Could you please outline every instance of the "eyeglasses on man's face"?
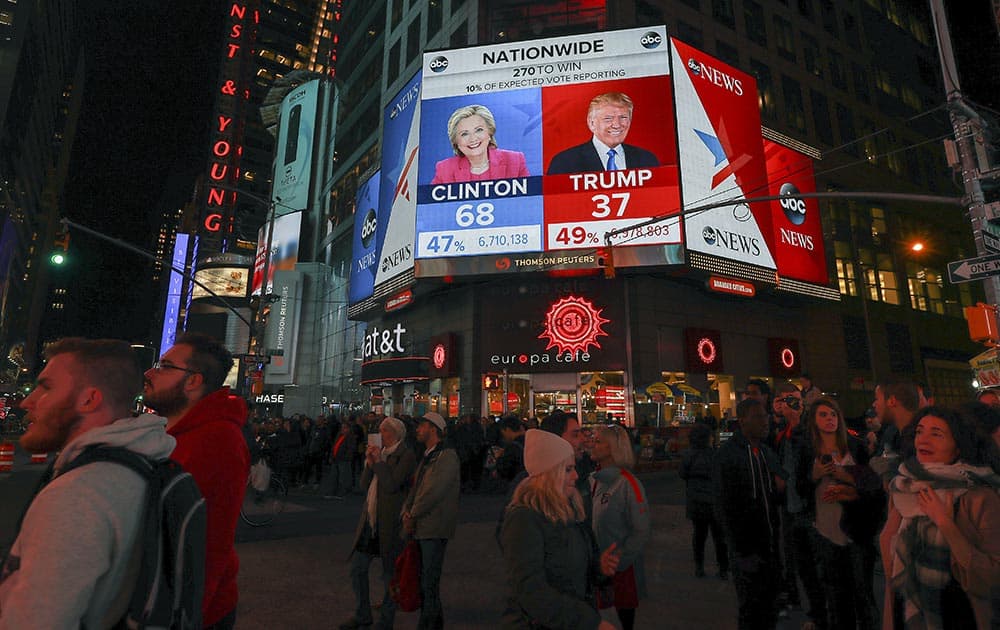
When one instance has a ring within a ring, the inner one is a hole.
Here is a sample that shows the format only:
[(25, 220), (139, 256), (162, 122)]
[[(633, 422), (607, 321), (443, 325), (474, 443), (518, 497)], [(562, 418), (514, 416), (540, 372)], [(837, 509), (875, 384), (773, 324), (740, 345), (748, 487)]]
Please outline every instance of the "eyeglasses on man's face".
[(157, 371), (176, 370), (191, 374), (198, 374), (198, 371), (190, 369), (160, 360), (153, 364), (153, 369)]

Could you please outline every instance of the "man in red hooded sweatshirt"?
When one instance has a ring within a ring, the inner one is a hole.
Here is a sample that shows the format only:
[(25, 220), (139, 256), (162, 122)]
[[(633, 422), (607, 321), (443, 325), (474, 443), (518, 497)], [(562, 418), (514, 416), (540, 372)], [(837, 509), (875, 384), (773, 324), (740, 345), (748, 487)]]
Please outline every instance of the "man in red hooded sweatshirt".
[(175, 438), (177, 443), (171, 458), (179, 462), (194, 478), (207, 504), (207, 543), (203, 621), (206, 630), (228, 630), (234, 628), (238, 595), (237, 578), (239, 560), (235, 548), (235, 531), (249, 472), (249, 452), (242, 432), (247, 416), (246, 402), (241, 398), (231, 395), (223, 383), (233, 364), (232, 355), (217, 340), (205, 335), (187, 332), (176, 339), (175, 343), (145, 375), (144, 402), (158, 414), (167, 418), (167, 433)]

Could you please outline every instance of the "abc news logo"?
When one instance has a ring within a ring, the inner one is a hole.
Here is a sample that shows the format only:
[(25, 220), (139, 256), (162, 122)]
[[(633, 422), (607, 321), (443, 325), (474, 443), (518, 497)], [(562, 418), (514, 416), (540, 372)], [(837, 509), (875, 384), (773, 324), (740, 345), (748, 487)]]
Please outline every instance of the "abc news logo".
[(431, 60), (429, 64), (430, 70), (436, 73), (440, 73), (447, 69), (449, 63), (447, 58), (443, 56), (438, 56)]
[(639, 41), (642, 46), (647, 49), (654, 49), (659, 47), (663, 42), (662, 36), (655, 32), (651, 31), (644, 34)]
[(374, 210), (370, 209), (365, 216), (361, 231), (362, 244), (365, 249), (369, 247), (376, 233), (377, 227), (377, 217)]
[(801, 193), (791, 182), (782, 184), (778, 193), (782, 197), (779, 201), (787, 219), (794, 225), (800, 225), (805, 222), (806, 216), (806, 205), (804, 200), (798, 197)]

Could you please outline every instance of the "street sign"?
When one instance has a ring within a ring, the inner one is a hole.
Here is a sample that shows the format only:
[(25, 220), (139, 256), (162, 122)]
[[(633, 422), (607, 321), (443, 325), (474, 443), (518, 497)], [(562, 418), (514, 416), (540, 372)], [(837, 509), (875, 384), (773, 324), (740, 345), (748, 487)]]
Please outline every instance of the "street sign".
[(1000, 253), (976, 258), (960, 260), (948, 263), (948, 270), (950, 282), (954, 284), (980, 280), (993, 276), (1000, 275)]
[(241, 356), (245, 362), (249, 363), (266, 364), (270, 363), (271, 357), (266, 355), (260, 355), (246, 354)]
[(1000, 253), (1000, 237), (985, 229), (981, 231), (984, 246), (990, 253)]

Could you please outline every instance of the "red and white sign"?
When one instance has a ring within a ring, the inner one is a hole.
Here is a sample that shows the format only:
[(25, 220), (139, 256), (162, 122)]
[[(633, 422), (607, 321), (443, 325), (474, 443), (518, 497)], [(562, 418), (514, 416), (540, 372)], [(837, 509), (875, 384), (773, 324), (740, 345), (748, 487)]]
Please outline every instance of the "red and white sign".
[(578, 351), (585, 351), (591, 346), (601, 347), (596, 337), (608, 335), (601, 326), (610, 321), (601, 316), (602, 309), (597, 309), (587, 298), (571, 296), (563, 298), (552, 304), (545, 318), (545, 329), (537, 338), (549, 340), (545, 350), (555, 348), (561, 353), (574, 353)]
[[(768, 188), (761, 134), (757, 87), (753, 77), (678, 40), (671, 38), (671, 50), (683, 203), (686, 209), (709, 203), (765, 195)], [(685, 215), (685, 229), (687, 250), (774, 269), (774, 232), (769, 204), (735, 202), (731, 205)]]
[(813, 162), (810, 157), (779, 144), (764, 139), (764, 149), (769, 186), (768, 196), (783, 196), (780, 201), (771, 202), (777, 269), (780, 276), (823, 285), (829, 281), (818, 201), (794, 196), (800, 193), (816, 192)]
[(407, 290), (388, 299), (385, 304), (385, 311), (390, 312), (404, 307), (408, 305), (412, 302), (412, 291)]
[(708, 281), (708, 288), (713, 291), (749, 297), (755, 296), (755, 287), (752, 282), (715, 276), (711, 276)]
[(621, 386), (606, 386), (596, 390), (594, 398), (598, 407), (604, 408), (608, 411), (619, 412), (624, 412), (626, 407), (625, 392), (625, 388)]

